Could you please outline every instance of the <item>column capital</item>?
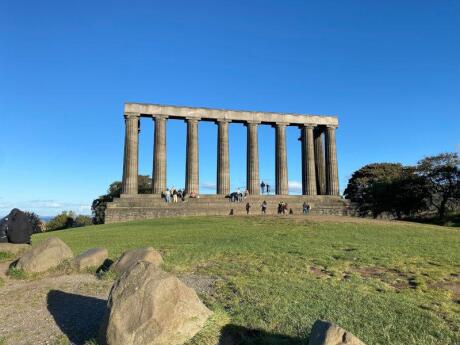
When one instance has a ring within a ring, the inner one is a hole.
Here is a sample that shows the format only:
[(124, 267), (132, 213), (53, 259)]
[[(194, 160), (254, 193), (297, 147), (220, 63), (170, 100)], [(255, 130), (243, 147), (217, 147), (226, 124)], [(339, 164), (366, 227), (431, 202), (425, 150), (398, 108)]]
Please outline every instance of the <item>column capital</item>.
[(195, 122), (199, 122), (201, 119), (202, 118), (192, 117), (185, 117), (184, 121), (187, 122), (193, 123)]
[(257, 125), (262, 123), (259, 121), (247, 121), (243, 124), (246, 126), (253, 125)]
[(331, 129), (337, 129), (338, 127), (338, 125), (336, 124), (329, 124), (325, 125), (326, 128)]
[(230, 119), (216, 119), (215, 121), (216, 125), (218, 123), (230, 123), (233, 121)]
[(314, 124), (306, 123), (302, 125), (304, 128), (309, 128), (313, 129), (317, 126)]
[(157, 115), (152, 115), (152, 119), (154, 120), (158, 119), (159, 120), (164, 120), (168, 119), (168, 116), (166, 115), (159, 114)]
[(275, 122), (273, 125), (273, 126), (282, 127), (284, 126), (285, 127), (289, 125), (289, 123), (283, 122)]
[(128, 112), (126, 112), (125, 114), (124, 112), (124, 116), (126, 119), (131, 118), (138, 118), (140, 117), (140, 113)]

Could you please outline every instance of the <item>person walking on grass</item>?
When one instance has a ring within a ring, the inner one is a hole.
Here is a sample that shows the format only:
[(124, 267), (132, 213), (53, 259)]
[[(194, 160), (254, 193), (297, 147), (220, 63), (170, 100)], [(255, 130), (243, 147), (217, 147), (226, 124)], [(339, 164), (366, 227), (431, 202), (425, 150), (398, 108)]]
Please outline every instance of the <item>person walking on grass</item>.
[(247, 215), (249, 215), (251, 206), (249, 202), (248, 202), (245, 207), (246, 209)]
[(267, 202), (264, 200), (261, 205), (261, 210), (262, 214), (266, 214), (267, 206)]

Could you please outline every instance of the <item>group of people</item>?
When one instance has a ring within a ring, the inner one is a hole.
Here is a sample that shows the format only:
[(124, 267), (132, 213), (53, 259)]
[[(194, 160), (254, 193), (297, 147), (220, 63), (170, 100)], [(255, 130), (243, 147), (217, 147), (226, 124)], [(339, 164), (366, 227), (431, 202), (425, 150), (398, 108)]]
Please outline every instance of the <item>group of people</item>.
[(249, 195), (249, 191), (247, 189), (243, 192), (240, 191), (240, 188), (238, 188), (237, 191), (230, 193), (228, 197), (230, 202), (241, 202)]
[[(289, 212), (289, 214), (293, 214), (293, 211), (291, 207), (288, 212), (288, 205), (286, 202), (282, 201), (278, 204), (278, 208), (277, 210), (278, 214), (285, 214)], [(311, 207), (308, 203), (304, 202), (303, 205), (303, 214), (309, 214), (311, 209)], [(260, 206), (261, 208), (261, 212), (262, 214), (266, 214), (268, 205), (265, 199)], [(247, 201), (245, 208), (248, 215), (250, 214), (251, 204)]]
[[(288, 211), (288, 204), (286, 202), (282, 201), (278, 204), (277, 213), (280, 214), (286, 214)], [(289, 214), (293, 214), (293, 212), (291, 208), (289, 211)]]
[[(162, 196), (164, 199), (166, 203), (177, 203), (179, 199), (184, 202), (186, 195), (185, 190), (181, 189), (176, 189), (175, 187), (171, 187), (171, 189), (167, 188), (162, 194)], [(195, 192), (191, 192), (189, 195), (190, 198), (197, 198), (198, 196)]]
[(261, 194), (265, 194), (263, 193), (269, 194), (270, 192), (270, 186), (269, 184), (264, 182), (263, 180), (260, 185), (261, 190)]

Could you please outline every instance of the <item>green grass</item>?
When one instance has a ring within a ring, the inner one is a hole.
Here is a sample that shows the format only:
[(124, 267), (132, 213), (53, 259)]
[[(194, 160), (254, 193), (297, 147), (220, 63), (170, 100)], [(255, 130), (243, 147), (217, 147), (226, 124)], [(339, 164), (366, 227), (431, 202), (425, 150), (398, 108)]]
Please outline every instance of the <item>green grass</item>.
[(218, 277), (214, 293), (202, 297), (207, 305), (218, 314), (201, 333), (203, 345), (217, 344), (217, 337), (232, 336), (244, 344), (307, 344), (311, 326), (316, 319), (327, 319), (340, 325), (355, 334), (368, 344), (460, 344), (460, 302), (443, 284), (454, 284), (460, 280), (460, 230), (452, 228), (404, 223), (346, 223), (295, 221), (287, 218), (237, 217), (214, 217), (209, 218), (170, 218), (81, 228), (34, 235), (33, 242), (38, 242), (52, 236), (60, 236), (77, 254), (92, 247), (107, 247), (113, 260), (128, 248), (152, 246), (161, 252), (165, 261), (165, 269), (178, 274), (190, 272)]
[(8, 276), (13, 279), (23, 280), (28, 279), (32, 276), (28, 274), (28, 273), (21, 269), (19, 269), (15, 267), (10, 267), (7, 272)]
[(14, 255), (8, 252), (0, 252), (0, 262), (3, 262), (12, 260), (14, 257)]

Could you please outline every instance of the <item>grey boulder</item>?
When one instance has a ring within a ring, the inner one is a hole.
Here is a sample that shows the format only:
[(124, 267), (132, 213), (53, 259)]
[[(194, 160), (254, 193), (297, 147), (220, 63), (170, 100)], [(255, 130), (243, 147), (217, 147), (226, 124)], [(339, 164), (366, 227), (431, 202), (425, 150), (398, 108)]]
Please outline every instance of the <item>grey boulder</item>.
[(362, 341), (352, 334), (344, 329), (330, 322), (321, 320), (317, 320), (313, 325), (309, 341), (309, 345), (366, 345)]
[(155, 250), (151, 247), (142, 248), (129, 250), (124, 252), (118, 260), (113, 264), (111, 268), (118, 273), (122, 273), (129, 269), (132, 265), (139, 261), (144, 261), (152, 263), (155, 267), (160, 268), (163, 263), (163, 260), (160, 253)]
[(29, 273), (37, 273), (44, 272), (59, 265), (65, 260), (73, 258), (73, 254), (70, 248), (61, 240), (55, 237), (52, 237), (45, 240), (38, 245), (27, 251), (23, 255), (18, 261), (15, 267)]
[(93, 267), (97, 267), (101, 266), (108, 257), (108, 250), (104, 248), (92, 248), (82, 253), (76, 257), (75, 256), (74, 262), (75, 266), (79, 271), (82, 270)]
[(202, 327), (212, 313), (199, 299), (194, 290), (188, 287), (173, 275), (158, 269), (154, 264), (143, 261), (139, 261), (117, 279), (111, 290), (108, 301), (108, 310), (101, 328), (99, 343), (111, 345), (178, 345), (182, 344), (194, 336)]

